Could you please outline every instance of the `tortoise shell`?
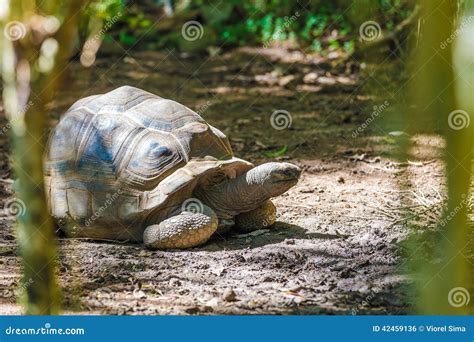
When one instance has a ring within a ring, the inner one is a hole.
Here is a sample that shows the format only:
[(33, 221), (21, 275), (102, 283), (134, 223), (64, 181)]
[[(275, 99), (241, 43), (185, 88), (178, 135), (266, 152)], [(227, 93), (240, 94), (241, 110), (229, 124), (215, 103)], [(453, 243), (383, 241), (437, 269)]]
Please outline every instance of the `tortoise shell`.
[(204, 184), (212, 179), (233, 178), (247, 171), (254, 165), (234, 156), (228, 140), (222, 132), (210, 125), (199, 115), (185, 106), (134, 87), (124, 86), (102, 95), (91, 96), (77, 101), (66, 113), (51, 133), (48, 144), (45, 165), (45, 178), (49, 207), (53, 216), (61, 222), (73, 222), (74, 235), (92, 237), (106, 236), (110, 238), (141, 241), (143, 231), (147, 225), (157, 223), (167, 217), (172, 209), (192, 196), (193, 189), (199, 184)]

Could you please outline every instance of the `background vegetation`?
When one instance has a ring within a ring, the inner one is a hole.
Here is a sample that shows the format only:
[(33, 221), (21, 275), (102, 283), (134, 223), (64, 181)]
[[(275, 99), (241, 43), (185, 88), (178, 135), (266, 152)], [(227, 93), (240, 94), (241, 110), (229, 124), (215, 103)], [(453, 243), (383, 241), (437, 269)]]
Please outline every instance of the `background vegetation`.
[[(332, 51), (341, 49), (347, 52), (352, 52), (359, 37), (359, 25), (365, 20), (374, 20), (382, 24), (384, 29), (391, 30), (411, 13), (415, 5), (415, 0), (362, 0), (348, 10), (347, 0), (334, 1), (282, 0), (266, 1), (262, 0), (252, 1), (209, 1), (205, 0), (193, 1), (175, 1), (170, 16), (166, 14), (165, 7), (158, 6), (164, 1), (148, 1), (108, 0), (91, 2), (87, 11), (90, 17), (95, 17), (106, 22), (118, 17), (118, 21), (112, 31), (105, 33), (104, 42), (119, 41), (124, 47), (135, 46), (151, 49), (166, 47), (186, 51), (204, 50), (210, 47), (232, 47), (251, 44), (266, 44), (270, 41), (297, 47), (309, 52), (318, 52), (324, 55)], [(202, 24), (206, 33), (199, 42), (191, 43), (183, 39), (180, 33), (180, 26), (187, 20), (197, 20)], [(83, 22), (81, 28), (82, 36), (86, 37), (95, 26)], [(157, 12), (164, 17), (162, 22), (157, 24), (156, 19)], [(291, 16), (296, 16), (298, 20), (291, 20)]]

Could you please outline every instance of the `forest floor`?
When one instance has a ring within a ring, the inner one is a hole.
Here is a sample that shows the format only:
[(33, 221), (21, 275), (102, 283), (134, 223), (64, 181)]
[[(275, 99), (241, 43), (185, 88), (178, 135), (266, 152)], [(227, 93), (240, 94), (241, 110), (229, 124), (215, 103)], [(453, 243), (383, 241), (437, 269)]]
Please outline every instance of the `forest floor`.
[[(59, 243), (59, 270), (66, 312), (85, 314), (404, 314), (412, 304), (406, 292), (411, 282), (409, 265), (402, 261), (402, 255), (409, 252), (410, 260), (418, 258), (417, 251), (407, 249), (403, 242), (411, 235), (430, 229), (443, 193), (443, 141), (439, 136), (421, 135), (411, 136), (413, 147), (404, 158), (398, 149), (397, 140), (406, 135), (397, 123), (400, 109), (395, 105), (403, 96), (404, 89), (388, 82), (386, 86), (373, 76), (391, 68), (397, 69), (396, 63), (390, 59), (369, 71), (352, 62), (338, 66), (331, 59), (321, 59), (282, 49), (242, 48), (219, 56), (195, 57), (168, 52), (139, 52), (98, 58), (95, 67), (86, 71), (77, 63), (72, 64), (73, 77), (63, 95), (50, 105), (53, 115), (52, 126), (75, 100), (88, 95), (102, 93), (126, 84), (138, 87), (184, 104), (198, 112), (210, 123), (225, 132), (230, 139), (236, 155), (256, 163), (272, 160), (285, 160), (301, 166), (304, 171), (300, 182), (286, 194), (275, 199), (278, 210), (278, 222), (271, 228), (248, 234), (217, 235), (201, 247), (179, 251), (149, 251), (136, 244), (61, 239)], [(14, 216), (3, 215), (0, 220), (0, 314), (21, 313), (15, 294), (20, 284), (20, 264), (14, 236)], [(10, 170), (7, 134), (0, 134), (0, 207), (12, 198), (11, 184), (13, 176)], [(288, 128), (276, 129), (271, 125), (271, 114), (278, 109), (292, 121)], [(407, 218), (405, 208), (412, 208), (416, 213)]]

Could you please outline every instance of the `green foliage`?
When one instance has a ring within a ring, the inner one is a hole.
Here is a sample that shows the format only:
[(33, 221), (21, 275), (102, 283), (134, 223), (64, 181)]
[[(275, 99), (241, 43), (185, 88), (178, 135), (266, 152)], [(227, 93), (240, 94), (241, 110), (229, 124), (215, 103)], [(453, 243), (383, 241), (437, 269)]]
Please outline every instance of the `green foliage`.
[[(308, 49), (312, 51), (321, 51), (342, 49), (351, 52), (354, 48), (354, 40), (358, 39), (358, 27), (362, 21), (350, 11), (354, 6), (349, 2), (343, 0), (331, 1), (309, 1), (283, 0), (261, 1), (243, 1), (233, 0), (224, 2), (203, 0), (189, 2), (183, 10), (196, 10), (201, 12), (203, 24), (211, 26), (217, 34), (216, 44), (221, 45), (261, 44), (267, 46), (284, 41), (289, 42), (294, 46)], [(413, 6), (409, 0), (362, 0), (368, 3), (370, 16), (368, 19), (377, 21), (388, 29), (392, 28), (399, 22), (408, 16)]]
[(129, 46), (134, 44), (135, 42), (136, 44), (137, 39), (135, 36), (127, 34), (125, 31), (120, 31), (119, 34), (119, 39), (122, 44), (126, 46)]
[(273, 158), (280, 157), (284, 155), (285, 155), (288, 150), (288, 145), (285, 145), (279, 149), (275, 151), (268, 152), (264, 152), (264, 155), (269, 158)]
[(93, 0), (88, 3), (80, 20), (78, 29), (79, 33), (79, 38), (82, 46), (89, 36), (99, 31), (108, 22), (118, 22), (125, 10), (126, 0)]
[[(351, 53), (359, 37), (358, 28), (364, 20), (376, 20), (384, 29), (392, 29), (399, 22), (408, 16), (413, 7), (413, 0), (362, 0), (365, 11), (360, 11), (353, 3), (343, 0), (328, 1), (318, 0), (273, 0), (269, 1), (231, 0), (226, 1), (212, 0), (175, 0), (175, 25), (166, 26), (165, 30), (159, 25), (166, 19), (157, 13), (162, 7), (162, 0), (154, 2), (118, 0), (92, 1), (88, 9), (89, 16), (106, 20), (122, 11), (123, 13), (113, 32), (107, 32), (124, 45), (136, 44), (137, 38), (141, 36), (140, 43), (148, 48), (173, 47), (185, 51), (203, 50), (210, 46), (262, 45), (266, 47), (283, 42), (292, 46), (323, 53), (334, 50), (343, 50)], [(206, 33), (200, 40), (189, 43), (179, 38), (181, 25), (188, 20), (196, 20), (202, 24)], [(149, 6), (155, 6), (151, 11)]]
[(115, 16), (123, 10), (127, 0), (95, 0), (90, 2), (85, 11), (85, 15), (99, 18), (105, 20)]

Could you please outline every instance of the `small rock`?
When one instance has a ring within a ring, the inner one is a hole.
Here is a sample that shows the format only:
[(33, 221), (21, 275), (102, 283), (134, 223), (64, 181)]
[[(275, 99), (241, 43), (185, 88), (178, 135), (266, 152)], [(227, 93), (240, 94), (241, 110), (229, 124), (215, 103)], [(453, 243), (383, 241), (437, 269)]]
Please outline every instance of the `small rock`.
[(340, 175), (337, 179), (337, 182), (341, 184), (344, 184), (345, 183), (345, 179), (341, 176)]
[(354, 81), (347, 77), (341, 76), (340, 76), (336, 78), (337, 82), (339, 82), (339, 83), (347, 85), (354, 84)]
[(316, 72), (311, 72), (307, 74), (306, 74), (303, 79), (303, 82), (307, 84), (312, 84), (316, 83), (317, 80), (319, 76), (318, 75)]
[(137, 289), (133, 291), (133, 297), (134, 297), (138, 299), (143, 299), (147, 297), (145, 293), (141, 290)]
[(191, 314), (196, 314), (200, 312), (200, 311), (199, 307), (195, 306), (191, 306), (193, 307), (189, 307), (184, 310), (186, 313)]
[(295, 76), (291, 75), (286, 75), (288, 76), (284, 76), (279, 79), (279, 85), (283, 87), (288, 86), (294, 85), (295, 84), (297, 80)]
[(211, 299), (205, 303), (205, 306), (208, 307), (217, 307), (219, 303), (219, 299), (216, 297), (215, 297)]
[(171, 280), (170, 278), (169, 285), (174, 287), (178, 287), (182, 284), (181, 283), (178, 279), (174, 278), (172, 278)]
[(336, 84), (336, 80), (333, 78), (322, 76), (324, 77), (319, 77), (317, 80), (318, 83), (322, 85), (334, 85)]
[(232, 288), (227, 288), (224, 292), (222, 296), (222, 299), (227, 302), (231, 302), (236, 300), (236, 295)]
[(255, 75), (255, 81), (258, 83), (263, 84), (270, 85), (270, 86), (278, 84), (278, 78), (275, 74), (269, 73), (262, 75)]
[(295, 304), (300, 304), (304, 301), (306, 300), (302, 297), (293, 297), (292, 300)]
[(353, 277), (355, 271), (350, 268), (345, 268), (347, 269), (342, 270), (339, 274), (341, 278), (345, 278), (344, 279)]
[(202, 310), (202, 312), (207, 313), (205, 312), (211, 313), (209, 312), (214, 312), (214, 308), (210, 306), (204, 306)]

